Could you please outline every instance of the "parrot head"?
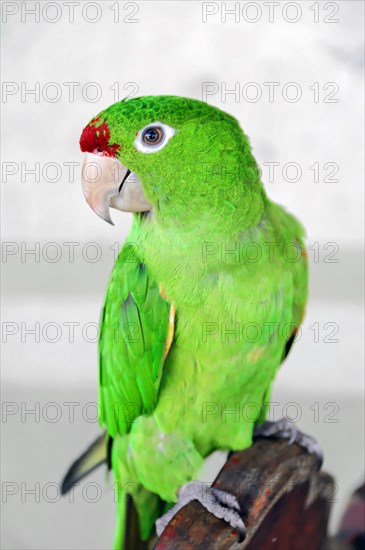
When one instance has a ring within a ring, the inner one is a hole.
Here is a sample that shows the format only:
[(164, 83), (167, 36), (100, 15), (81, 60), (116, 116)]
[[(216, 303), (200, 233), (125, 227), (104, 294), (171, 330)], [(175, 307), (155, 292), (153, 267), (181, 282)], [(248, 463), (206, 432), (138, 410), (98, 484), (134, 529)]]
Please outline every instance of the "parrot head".
[(258, 219), (263, 209), (264, 194), (257, 167), (247, 138), (234, 118), (226, 113), (201, 101), (174, 96), (147, 96), (123, 101), (113, 104), (90, 121), (83, 131), (80, 140), (80, 146), (85, 155), (82, 176), (83, 191), (87, 202), (101, 218), (113, 224), (109, 211), (110, 207), (129, 212), (153, 212), (155, 216), (172, 219), (177, 223), (218, 211), (227, 217), (237, 210), (242, 211), (248, 222)]

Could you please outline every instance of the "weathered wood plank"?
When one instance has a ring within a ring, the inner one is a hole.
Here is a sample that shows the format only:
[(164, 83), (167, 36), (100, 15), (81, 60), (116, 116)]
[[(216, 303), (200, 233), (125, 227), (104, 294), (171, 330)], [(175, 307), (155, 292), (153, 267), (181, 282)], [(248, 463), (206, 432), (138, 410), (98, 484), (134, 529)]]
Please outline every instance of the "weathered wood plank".
[(214, 486), (234, 494), (239, 501), (247, 529), (246, 539), (239, 545), (237, 541), (237, 533), (222, 520), (216, 518), (207, 512), (199, 502), (193, 501), (179, 512), (169, 524), (155, 546), (155, 550), (239, 550), (301, 550), (305, 549), (318, 550), (324, 548), (327, 534), (327, 525), (331, 501), (335, 487), (334, 481), (328, 474), (318, 472), (319, 465), (315, 456), (310, 455), (296, 444), (290, 445), (281, 440), (257, 439), (251, 448), (243, 451), (231, 453), (225, 465), (214, 482)]

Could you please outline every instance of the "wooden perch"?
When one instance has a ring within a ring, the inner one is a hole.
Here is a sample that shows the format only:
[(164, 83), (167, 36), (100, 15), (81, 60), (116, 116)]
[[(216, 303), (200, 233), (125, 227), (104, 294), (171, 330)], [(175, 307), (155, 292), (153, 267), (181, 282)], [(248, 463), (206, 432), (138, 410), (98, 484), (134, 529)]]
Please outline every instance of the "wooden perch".
[(239, 545), (237, 541), (237, 533), (226, 523), (207, 512), (198, 501), (193, 501), (179, 511), (166, 528), (154, 546), (154, 550), (268, 550), (301, 550), (305, 549), (316, 550), (324, 548), (326, 544), (327, 526), (331, 500), (335, 495), (335, 482), (329, 475), (318, 471), (319, 465), (315, 456), (309, 454), (296, 444), (288, 445), (286, 441), (279, 440), (257, 439), (251, 448), (244, 451), (231, 453), (226, 463), (220, 472), (213, 485), (236, 496), (240, 504), (247, 531), (246, 539)]

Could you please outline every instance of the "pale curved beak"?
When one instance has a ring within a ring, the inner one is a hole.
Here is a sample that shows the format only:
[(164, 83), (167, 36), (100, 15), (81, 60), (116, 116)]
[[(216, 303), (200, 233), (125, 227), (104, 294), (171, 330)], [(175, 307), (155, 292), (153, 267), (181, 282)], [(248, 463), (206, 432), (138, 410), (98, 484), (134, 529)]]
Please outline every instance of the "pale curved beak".
[(85, 198), (90, 207), (94, 210), (96, 214), (109, 223), (114, 225), (110, 215), (109, 208), (112, 207), (123, 211), (136, 212), (152, 211), (152, 206), (145, 196), (140, 182), (137, 176), (124, 166), (118, 159), (92, 153), (86, 153), (82, 169), (82, 185)]

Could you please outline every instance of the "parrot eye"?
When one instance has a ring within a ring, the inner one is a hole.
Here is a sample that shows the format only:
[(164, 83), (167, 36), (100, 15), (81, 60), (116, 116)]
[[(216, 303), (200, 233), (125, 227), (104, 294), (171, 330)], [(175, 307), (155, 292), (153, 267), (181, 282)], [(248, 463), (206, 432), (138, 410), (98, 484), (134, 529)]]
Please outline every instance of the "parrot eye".
[(160, 143), (163, 138), (163, 130), (159, 127), (150, 127), (146, 129), (145, 129), (142, 134), (142, 139), (145, 143), (149, 144), (153, 144), (155, 145), (159, 143)]
[(143, 153), (153, 153), (159, 151), (167, 144), (170, 139), (175, 133), (175, 129), (167, 125), (160, 122), (155, 122), (143, 128), (138, 132), (136, 137), (135, 144), (137, 150)]

